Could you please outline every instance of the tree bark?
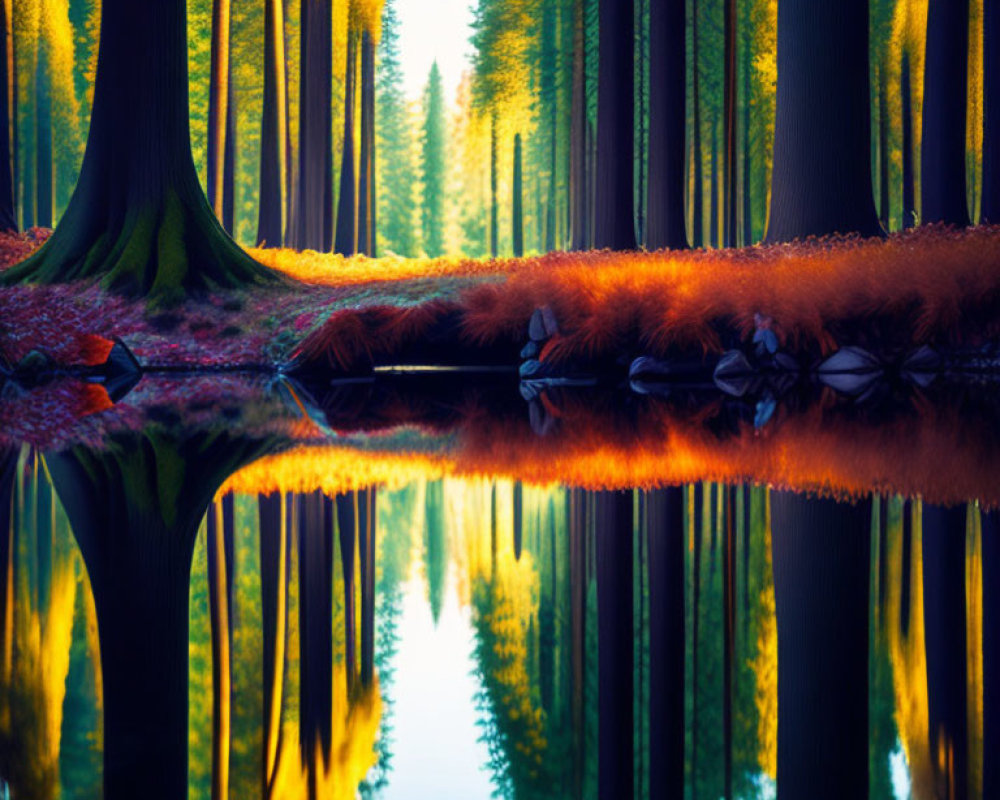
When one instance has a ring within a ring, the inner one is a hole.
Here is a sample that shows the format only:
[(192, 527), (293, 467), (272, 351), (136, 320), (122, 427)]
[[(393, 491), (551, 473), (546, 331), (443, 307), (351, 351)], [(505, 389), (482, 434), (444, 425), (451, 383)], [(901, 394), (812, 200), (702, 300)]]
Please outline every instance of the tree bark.
[(925, 642), (928, 698), (928, 741), (937, 797), (953, 800), (963, 800), (969, 796), (968, 775), (967, 679), (965, 558), (966, 550), (966, 506), (944, 507), (924, 504), (922, 534)]
[(333, 242), (332, 81), (332, 4), (323, 0), (301, 0), (299, 144), (298, 158), (295, 248), (329, 251)]
[(634, 664), (633, 645), (633, 496), (631, 492), (600, 492), (595, 495), (596, 513), (598, 617), (599, 725), (599, 797), (629, 797), (633, 796), (633, 702)]
[(963, 227), (969, 224), (966, 191), (966, 114), (968, 55), (969, 0), (928, 0), (921, 152), (921, 222), (926, 223), (942, 222)]
[(336, 223), (335, 252), (346, 256), (355, 254), (358, 250), (357, 180), (355, 174), (355, 148), (354, 135), (355, 89), (357, 81), (357, 45), (358, 33), (352, 29), (348, 34), (347, 59), (346, 63), (343, 142), (339, 192)]
[(264, 81), (261, 132), (257, 241), (260, 246), (280, 247), (283, 242), (283, 211), (285, 203), (285, 193), (288, 189), (286, 162), (287, 123), (286, 108), (287, 87), (284, 39), (284, 18), (282, 0), (265, 0)]
[(873, 236), (881, 233), (872, 196), (870, 146), (869, 33), (868, 0), (844, 0), (834, 3), (815, 3), (810, 0), (783, 0), (778, 6), (778, 72), (772, 189), (767, 241), (772, 243), (837, 233)]
[(868, 797), (868, 683), (870, 539), (871, 499), (853, 505), (786, 492), (771, 493), (773, 563), (778, 641), (778, 791), (781, 798), (823, 798)]
[(513, 254), (516, 259), (524, 256), (523, 212), (522, 148), (521, 135), (516, 133), (514, 140), (512, 203), (512, 242)]
[(634, 223), (634, 12), (632, 3), (615, 0), (599, 0), (599, 46), (595, 228), (594, 247), (629, 252), (637, 247)]
[(372, 257), (376, 256), (376, 193), (375, 182), (376, 178), (375, 165), (375, 44), (369, 31), (365, 30), (361, 37), (361, 128), (360, 135), (361, 143), (359, 185), (358, 230), (358, 252)]
[(684, 560), (685, 544), (683, 488), (674, 487), (648, 492), (646, 503), (646, 532), (648, 539), (649, 613), (649, 798), (682, 797), (684, 788), (685, 724), (684, 706), (685, 684), (685, 579)]
[(1000, 8), (995, 0), (985, 0), (983, 7), (983, 40), (984, 44), (983, 65), (983, 112), (984, 120), (982, 166), (981, 222), (1000, 223)]
[(0, 283), (31, 282), (64, 282), (100, 277), (104, 286), (133, 296), (151, 296), (166, 302), (177, 301), (187, 294), (254, 283), (281, 283), (281, 278), (246, 255), (222, 230), (201, 190), (191, 156), (188, 117), (186, 26), (184, 0), (137, 3), (132, 0), (104, 0), (101, 21), (101, 41), (88, 142), (78, 184), (56, 232), (36, 255), (0, 276)]
[(688, 247), (685, 217), (685, 176), (686, 46), (685, 5), (684, 0), (651, 0), (649, 13), (650, 65), (649, 101), (648, 193), (646, 247), (651, 250), (664, 248), (681, 249)]

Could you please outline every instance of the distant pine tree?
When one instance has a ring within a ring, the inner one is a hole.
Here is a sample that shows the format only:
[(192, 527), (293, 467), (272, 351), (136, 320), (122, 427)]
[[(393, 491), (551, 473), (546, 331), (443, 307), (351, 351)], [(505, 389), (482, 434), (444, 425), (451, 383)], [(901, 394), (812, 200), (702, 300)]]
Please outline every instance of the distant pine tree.
[(421, 153), (421, 174), (423, 186), (421, 218), (424, 250), (429, 257), (438, 257), (444, 253), (444, 229), (443, 210), (446, 170), (445, 159), (446, 125), (442, 78), (437, 62), (432, 65), (424, 95)]

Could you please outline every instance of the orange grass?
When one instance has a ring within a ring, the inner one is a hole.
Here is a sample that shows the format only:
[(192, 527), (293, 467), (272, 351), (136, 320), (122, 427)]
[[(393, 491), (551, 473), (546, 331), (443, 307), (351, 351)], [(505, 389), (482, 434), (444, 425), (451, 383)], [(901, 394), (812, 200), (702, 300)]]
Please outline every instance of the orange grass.
[(547, 347), (547, 361), (615, 354), (637, 349), (656, 356), (673, 348), (696, 346), (706, 351), (723, 350), (720, 329), (745, 337), (754, 330), (756, 313), (771, 318), (780, 342), (791, 349), (815, 345), (822, 353), (836, 349), (838, 326), (873, 319), (889, 320), (892, 328), (911, 344), (932, 340), (973, 342), (1000, 335), (1000, 226), (989, 226), (960, 230), (930, 226), (880, 239), (839, 238), (736, 250), (644, 253), (559, 253), (507, 261), (364, 259), (285, 251), (253, 251), (264, 262), (312, 282), (341, 286), (357, 282), (377, 285), (421, 277), (492, 277), (457, 286), (424, 315), (392, 306), (338, 311), (301, 348), (308, 359), (336, 350), (334, 361), (342, 367), (370, 357), (372, 348), (389, 353), (400, 338), (392, 336), (397, 316), (407, 315), (406, 336), (416, 337), (447, 309), (460, 311), (460, 339), (470, 345), (524, 339), (533, 309), (547, 304), (554, 310), (562, 334)]

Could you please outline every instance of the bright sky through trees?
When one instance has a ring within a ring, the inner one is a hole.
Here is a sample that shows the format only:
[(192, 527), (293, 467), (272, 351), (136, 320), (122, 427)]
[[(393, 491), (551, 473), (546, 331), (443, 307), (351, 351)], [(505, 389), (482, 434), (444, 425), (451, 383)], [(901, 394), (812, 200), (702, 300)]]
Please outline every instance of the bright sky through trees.
[(472, 17), (470, 0), (397, 0), (396, 7), (400, 22), (400, 53), (404, 79), (405, 92), (408, 99), (419, 98), (425, 86), (432, 63), (437, 60), (442, 77), (446, 101), (451, 105), (463, 71), (468, 70), (471, 51), (469, 40)]

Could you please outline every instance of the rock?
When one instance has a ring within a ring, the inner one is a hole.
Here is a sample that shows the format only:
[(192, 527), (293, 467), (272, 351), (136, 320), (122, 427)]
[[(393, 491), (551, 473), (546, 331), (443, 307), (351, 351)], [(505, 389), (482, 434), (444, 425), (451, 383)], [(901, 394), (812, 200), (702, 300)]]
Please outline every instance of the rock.
[(821, 382), (839, 392), (852, 396), (860, 395), (866, 392), (879, 380), (883, 373), (882, 366), (874, 355), (860, 347), (846, 346), (821, 363), (815, 372)]
[(720, 390), (734, 397), (742, 397), (750, 388), (757, 376), (756, 372), (750, 364), (743, 352), (738, 350), (729, 350), (721, 357), (713, 373), (713, 381)]

